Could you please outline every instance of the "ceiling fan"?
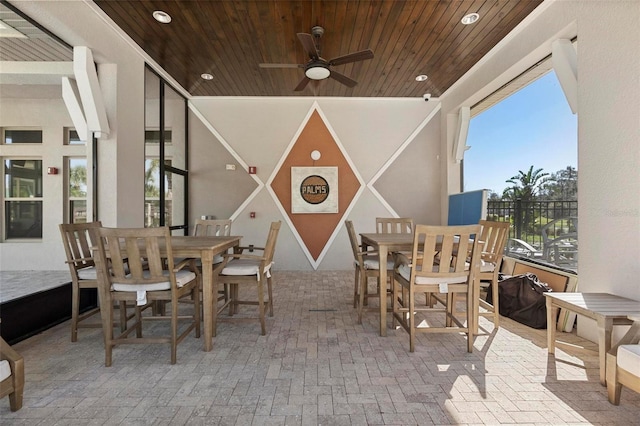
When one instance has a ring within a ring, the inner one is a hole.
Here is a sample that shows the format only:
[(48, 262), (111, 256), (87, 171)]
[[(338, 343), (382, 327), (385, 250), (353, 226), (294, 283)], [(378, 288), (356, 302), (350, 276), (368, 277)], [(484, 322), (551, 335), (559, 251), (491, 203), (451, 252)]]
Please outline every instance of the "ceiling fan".
[(344, 55), (328, 60), (320, 57), (319, 41), (324, 33), (324, 28), (315, 25), (311, 30), (311, 34), (305, 33), (296, 33), (310, 59), (306, 64), (281, 64), (261, 63), (258, 67), (265, 68), (304, 68), (305, 75), (295, 88), (294, 91), (302, 91), (311, 80), (322, 80), (327, 78), (331, 78), (349, 87), (354, 87), (358, 82), (329, 68), (330, 67), (368, 59), (372, 59), (374, 55), (372, 50), (368, 49)]

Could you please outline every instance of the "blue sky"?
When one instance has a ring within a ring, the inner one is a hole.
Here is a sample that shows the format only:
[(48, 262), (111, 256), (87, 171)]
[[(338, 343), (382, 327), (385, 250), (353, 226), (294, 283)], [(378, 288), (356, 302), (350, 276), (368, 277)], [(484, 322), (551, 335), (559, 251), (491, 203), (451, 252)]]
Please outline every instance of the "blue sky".
[(545, 75), (496, 105), (471, 119), (466, 144), (471, 147), (464, 155), (464, 191), (483, 189), (489, 189), (501, 195), (503, 190), (509, 185), (505, 181), (518, 174), (519, 169), (525, 172), (533, 165), (535, 169), (542, 168), (544, 172), (554, 173), (569, 166), (577, 167), (577, 116), (572, 114), (555, 73), (551, 71)]

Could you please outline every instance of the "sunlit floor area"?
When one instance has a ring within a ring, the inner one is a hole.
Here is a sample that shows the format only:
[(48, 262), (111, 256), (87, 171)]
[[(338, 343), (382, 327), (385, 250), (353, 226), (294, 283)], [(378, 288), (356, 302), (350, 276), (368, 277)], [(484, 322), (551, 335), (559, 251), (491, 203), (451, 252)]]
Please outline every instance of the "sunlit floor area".
[[(606, 389), (599, 384), (598, 361), (595, 345), (572, 334), (558, 333), (569, 345), (558, 345), (555, 358), (547, 355), (545, 331), (532, 329), (504, 318), (496, 331), (488, 318), (480, 318), (480, 335), (475, 338), (474, 353), (467, 353), (464, 334), (419, 334), (415, 353), (410, 353), (407, 332), (389, 328), (387, 337), (379, 337), (378, 314), (366, 311), (362, 325), (358, 325), (356, 312), (352, 305), (353, 271), (323, 272), (274, 272), (275, 315), (267, 321), (267, 336), (261, 336), (259, 321), (219, 322), (212, 352), (203, 352), (203, 340), (190, 336), (178, 346), (177, 364), (171, 366), (169, 345), (127, 345), (114, 348), (112, 367), (105, 367), (101, 329), (80, 329), (78, 342), (71, 344), (69, 321), (14, 345), (25, 358), (26, 381), (23, 409), (10, 413), (8, 397), (0, 400), (0, 422), (4, 425), (115, 425), (119, 424), (216, 425), (340, 425), (519, 424), (542, 425), (580, 424), (635, 425), (640, 417), (640, 395), (623, 388), (620, 407), (608, 403)], [(242, 313), (251, 311), (253, 307), (240, 307)]]

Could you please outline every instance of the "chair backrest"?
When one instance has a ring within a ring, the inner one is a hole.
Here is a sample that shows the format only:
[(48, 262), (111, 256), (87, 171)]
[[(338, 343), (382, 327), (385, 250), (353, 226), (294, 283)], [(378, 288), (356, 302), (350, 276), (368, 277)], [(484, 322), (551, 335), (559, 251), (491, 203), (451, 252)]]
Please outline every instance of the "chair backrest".
[(97, 221), (95, 222), (72, 224), (60, 224), (59, 227), (61, 234), (68, 264), (73, 275), (77, 270), (95, 266), (93, 255), (91, 251), (93, 237), (92, 233), (102, 226), (101, 222)]
[(271, 222), (270, 228), (265, 245), (263, 254), (264, 258), (265, 266), (273, 262), (273, 258), (274, 256), (276, 243), (279, 231), (281, 227), (281, 221)]
[(231, 235), (231, 230), (232, 220), (220, 219), (196, 219), (194, 229), (193, 236), (227, 236)]
[(411, 270), (412, 276), (411, 282), (415, 282), (415, 277), (423, 277), (435, 283), (471, 283), (479, 271), (481, 247), (477, 236), (480, 235), (481, 226), (479, 225), (440, 226), (416, 225), (415, 229), (412, 256), (414, 266)]
[(352, 220), (345, 220), (345, 226), (347, 230), (354, 258), (355, 261), (359, 261), (361, 256), (360, 254), (361, 250), (361, 247), (358, 241), (357, 233), (356, 232)]
[(494, 221), (480, 220), (479, 223), (481, 225), (482, 229), (480, 236), (480, 240), (484, 243), (482, 251), (482, 260), (498, 265), (502, 259), (509, 232), (510, 222), (498, 222)]
[[(171, 281), (173, 291), (176, 287), (175, 276), (172, 272), (174, 266), (170, 232), (169, 227), (145, 228), (103, 228), (97, 230), (98, 239), (97, 243), (102, 271), (111, 283), (134, 285), (149, 284)], [(105, 271), (104, 265), (109, 265), (109, 271)], [(169, 274), (164, 273), (168, 268)]]
[(377, 233), (409, 234), (413, 233), (414, 229), (414, 223), (412, 218), (382, 218), (378, 217), (376, 220), (376, 227)]

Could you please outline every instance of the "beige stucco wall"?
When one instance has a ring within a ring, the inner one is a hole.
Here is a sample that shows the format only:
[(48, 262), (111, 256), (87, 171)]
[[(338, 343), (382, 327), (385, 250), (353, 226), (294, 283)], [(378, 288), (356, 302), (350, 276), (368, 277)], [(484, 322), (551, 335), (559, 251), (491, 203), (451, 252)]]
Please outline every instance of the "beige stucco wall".
[[(357, 172), (362, 178), (364, 185), (350, 212), (344, 216), (318, 269), (351, 269), (352, 257), (343, 220), (350, 218), (359, 232), (373, 231), (376, 216), (389, 216), (401, 212), (421, 223), (438, 223), (440, 210), (437, 195), (439, 191), (439, 122), (438, 118), (428, 119), (438, 103), (426, 103), (421, 99), (344, 99), (322, 98), (198, 98), (191, 101), (196, 120), (191, 123), (192, 141), (190, 154), (191, 219), (204, 215), (234, 219), (233, 232), (244, 236), (243, 243), (263, 244), (269, 221), (282, 220), (284, 224), (279, 237), (276, 261), (279, 268), (290, 270), (313, 270), (313, 265), (305, 256), (301, 244), (266, 186), (311, 108), (319, 108)], [(247, 165), (257, 166), (256, 182), (246, 172)], [(236, 171), (225, 171), (226, 164), (236, 164)], [(256, 219), (249, 218), (249, 212), (256, 212)], [(241, 203), (255, 195), (247, 205)]]

